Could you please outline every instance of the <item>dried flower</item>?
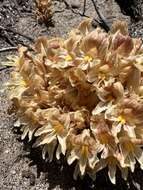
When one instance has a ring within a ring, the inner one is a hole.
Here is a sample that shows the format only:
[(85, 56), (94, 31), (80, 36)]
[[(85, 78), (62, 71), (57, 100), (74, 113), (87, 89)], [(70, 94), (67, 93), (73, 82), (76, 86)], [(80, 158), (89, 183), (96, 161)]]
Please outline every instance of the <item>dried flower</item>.
[(36, 12), (35, 12), (37, 17), (40, 22), (49, 23), (50, 23), (53, 15), (52, 6), (52, 0), (36, 0)]
[(38, 39), (34, 46), (34, 51), (29, 52), (26, 48), (19, 48), (19, 56), (11, 58), (8, 64), (13, 64), (15, 68), (11, 75), (11, 79), (8, 83), (10, 98), (16, 105), (19, 119), (17, 123), (22, 125), (21, 129), (23, 132), (22, 139), (28, 136), (30, 141), (33, 137), (37, 137), (33, 147), (43, 146), (43, 158), (48, 157), (51, 162), (55, 153), (58, 160), (61, 154), (65, 155), (69, 165), (76, 161), (74, 176), (75, 180), (79, 174), (82, 178), (86, 172), (95, 179), (96, 173), (106, 167), (108, 167), (108, 174), (112, 183), (116, 183), (116, 168), (118, 167), (121, 171), (123, 178), (126, 179), (129, 170), (133, 171), (137, 160), (140, 164), (142, 170), (143, 166), (143, 152), (141, 147), (143, 146), (143, 131), (142, 127), (143, 121), (143, 80), (142, 76), (143, 68), (143, 48), (139, 39), (134, 39), (129, 36), (126, 24), (119, 21), (113, 24), (111, 31), (107, 34), (102, 29), (98, 28), (92, 32), (90, 29), (90, 19), (82, 22), (77, 29), (71, 31), (68, 38), (66, 40), (58, 38), (49, 39), (45, 36)]

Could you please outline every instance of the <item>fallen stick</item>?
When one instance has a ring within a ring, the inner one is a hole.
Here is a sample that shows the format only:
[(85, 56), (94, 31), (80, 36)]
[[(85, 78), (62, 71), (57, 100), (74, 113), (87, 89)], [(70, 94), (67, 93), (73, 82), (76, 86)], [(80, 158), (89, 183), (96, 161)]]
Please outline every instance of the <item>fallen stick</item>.
[(0, 53), (4, 52), (9, 51), (17, 50), (17, 47), (5, 47), (7, 48), (2, 48), (0, 49)]
[[(79, 11), (75, 11), (67, 2), (66, 0), (63, 0), (63, 4), (64, 2), (67, 8), (68, 9), (72, 11), (72, 13), (79, 15), (82, 17), (90, 18), (91, 17), (85, 14), (86, 8), (86, 0), (84, 0), (84, 6), (83, 4), (84, 8), (83, 6), (83, 11), (81, 14)], [(100, 24), (100, 22), (94, 18), (95, 21), (99, 24)]]
[(13, 66), (7, 66), (5, 67), (0, 68), (0, 72), (10, 68)]
[[(110, 28), (106, 22), (104, 17), (103, 17), (98, 9), (95, 1), (93, 0), (91, 0), (95, 9), (96, 12), (99, 18), (98, 24), (99, 22), (100, 24), (100, 26), (104, 28), (107, 33), (110, 29)], [(96, 21), (96, 20), (95, 19), (95, 21)]]
[[(95, 9), (96, 12), (99, 18), (99, 20), (95, 18), (92, 19), (99, 25), (107, 32), (111, 29), (110, 28), (106, 22), (104, 17), (103, 17), (98, 9), (96, 4), (94, 0), (91, 0)], [(83, 17), (91, 18), (90, 17), (90, 16), (85, 15), (86, 9), (86, 5), (87, 1), (85, 0), (84, 0), (83, 11), (82, 13), (76, 11), (72, 9), (72, 8), (69, 3), (65, 0), (63, 0), (63, 4), (64, 2), (65, 4), (67, 8), (67, 9), (71, 10), (74, 14), (77, 14)]]
[(34, 39), (26, 35), (21, 33), (21, 32), (16, 31), (13, 29), (7, 28), (0, 25), (0, 29), (5, 30), (5, 31), (14, 33), (24, 37), (25, 38), (29, 39), (28, 40), (33, 42), (34, 40)]
[(83, 13), (81, 14), (85, 15), (86, 9), (86, 0), (84, 0), (83, 11)]

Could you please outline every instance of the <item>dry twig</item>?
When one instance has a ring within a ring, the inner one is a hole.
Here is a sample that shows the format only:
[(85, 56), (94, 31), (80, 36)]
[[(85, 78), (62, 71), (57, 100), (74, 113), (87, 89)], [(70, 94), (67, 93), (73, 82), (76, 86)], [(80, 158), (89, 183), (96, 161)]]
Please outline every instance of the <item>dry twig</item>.
[[(74, 14), (77, 14), (81, 16), (89, 18), (89, 16), (85, 15), (85, 11), (83, 9), (83, 13), (78, 12), (73, 9), (68, 3), (66, 0), (63, 0), (64, 4), (66, 5), (67, 9), (71, 10)], [(86, 5), (86, 0), (84, 0), (84, 5)]]
[[(103, 28), (104, 28), (107, 33), (110, 29), (110, 28), (105, 20), (105, 19), (101, 13), (100, 12), (97, 6), (95, 1), (93, 0), (91, 0), (95, 9), (96, 12), (99, 18), (98, 24)], [(96, 21), (95, 18), (94, 20)]]
[[(107, 23), (104, 17), (100, 12), (97, 6), (95, 1), (93, 0), (91, 0), (95, 9), (96, 12), (99, 18), (100, 19), (94, 19), (96, 18), (92, 19), (99, 25), (107, 32), (111, 29), (110, 28)], [(87, 0), (84, 0), (83, 8), (83, 12), (81, 13), (74, 10), (66, 0), (63, 0), (63, 1), (68, 9), (69, 9), (75, 14), (77, 14), (81, 16), (89, 18), (90, 17), (85, 14), (86, 10), (86, 6)]]
[(26, 35), (14, 30), (14, 29), (9, 28), (5, 27), (4, 27), (0, 25), (0, 29), (8, 32), (13, 32), (11, 33), (17, 34), (24, 37), (24, 38), (28, 39), (28, 40), (33, 42), (35, 40), (29, 36)]
[(13, 66), (7, 66), (5, 67), (0, 68), (0, 72), (10, 68)]
[(3, 52), (10, 51), (17, 50), (17, 47), (8, 47), (0, 49), (0, 53)]

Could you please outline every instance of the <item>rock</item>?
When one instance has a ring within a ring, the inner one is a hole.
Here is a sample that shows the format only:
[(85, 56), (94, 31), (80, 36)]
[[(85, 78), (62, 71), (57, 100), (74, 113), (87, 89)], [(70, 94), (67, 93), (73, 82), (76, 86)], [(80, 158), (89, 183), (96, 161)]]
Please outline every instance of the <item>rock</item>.
[(9, 152), (8, 148), (6, 151), (5, 149), (5, 154), (8, 154)]
[(80, 6), (80, 2), (77, 0), (67, 0), (67, 3), (74, 9), (78, 9)]
[(15, 169), (14, 171), (13, 169), (11, 172), (12, 175), (15, 175), (16, 173)]
[(35, 173), (33, 173), (29, 170), (23, 170), (22, 173), (22, 177), (25, 178), (29, 178), (30, 180), (30, 184), (31, 186), (35, 185), (35, 178), (36, 178), (34, 174)]

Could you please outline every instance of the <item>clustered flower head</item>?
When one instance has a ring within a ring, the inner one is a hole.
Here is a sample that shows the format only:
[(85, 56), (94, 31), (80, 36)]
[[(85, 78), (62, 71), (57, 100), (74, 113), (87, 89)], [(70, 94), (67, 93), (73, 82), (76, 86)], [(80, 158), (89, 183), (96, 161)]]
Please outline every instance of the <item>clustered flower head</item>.
[(132, 38), (129, 36), (126, 23), (122, 21), (116, 21), (113, 25), (109, 33), (104, 32), (100, 27), (92, 31), (90, 27), (91, 23), (90, 19), (82, 22), (77, 29), (72, 30), (66, 40), (58, 38), (50, 39), (46, 37), (40, 37), (36, 42), (34, 46), (34, 51), (29, 51), (24, 47), (19, 48), (19, 57), (13, 57), (11, 63), (16, 66), (14, 70), (11, 74), (11, 80), (8, 85), (10, 92), (10, 98), (13, 102), (16, 108), (19, 119), (16, 123), (21, 125), (22, 135), (22, 140), (27, 136), (30, 142), (35, 137), (37, 137), (33, 147), (42, 146), (42, 155), (44, 159), (47, 158), (52, 161), (54, 154), (58, 160), (62, 154), (65, 156), (69, 165), (76, 163), (74, 174), (75, 179), (79, 176), (83, 177), (87, 173), (95, 180), (96, 173), (106, 167), (108, 168), (108, 174), (112, 183), (116, 183), (116, 174), (117, 168), (121, 171), (122, 177), (126, 179), (129, 171), (134, 171), (136, 162), (140, 164), (141, 169), (143, 169), (143, 151), (141, 147), (143, 146), (143, 49), (141, 40)]
[(52, 17), (53, 15), (52, 4), (52, 0), (36, 0), (36, 12), (35, 12), (37, 17), (40, 22), (48, 23), (51, 22)]

